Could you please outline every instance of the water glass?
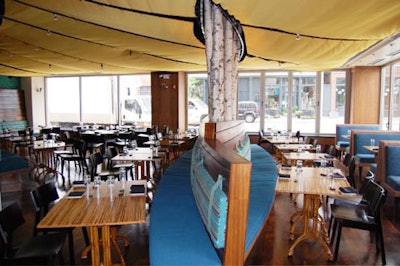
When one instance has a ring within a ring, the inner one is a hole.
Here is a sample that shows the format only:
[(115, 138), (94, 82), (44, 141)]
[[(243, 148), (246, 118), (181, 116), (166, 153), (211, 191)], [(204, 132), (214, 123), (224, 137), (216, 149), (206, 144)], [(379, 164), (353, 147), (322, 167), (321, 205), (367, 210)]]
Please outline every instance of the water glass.
[(376, 139), (372, 138), (370, 140), (370, 146), (375, 146), (375, 140)]
[(302, 167), (303, 163), (302, 160), (297, 160), (296, 163), (296, 172), (298, 173), (302, 172)]
[(99, 187), (100, 185), (100, 177), (99, 176), (95, 176), (94, 179), (94, 185), (95, 187)]
[(114, 185), (115, 184), (115, 180), (113, 175), (109, 175), (111, 176), (108, 176), (107, 180), (107, 184), (110, 186)]
[(320, 153), (321, 151), (321, 145), (319, 144), (317, 145), (316, 146), (316, 153)]

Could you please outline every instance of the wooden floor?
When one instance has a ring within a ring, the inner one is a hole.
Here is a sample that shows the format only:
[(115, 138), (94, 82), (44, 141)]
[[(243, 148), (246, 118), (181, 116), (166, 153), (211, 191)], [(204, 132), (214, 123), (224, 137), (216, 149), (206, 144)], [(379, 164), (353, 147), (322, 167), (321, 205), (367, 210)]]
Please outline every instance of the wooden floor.
[[(274, 205), (265, 227), (247, 260), (247, 265), (363, 265), (381, 265), (380, 254), (376, 254), (375, 244), (370, 241), (369, 233), (352, 229), (344, 231), (340, 247), (339, 256), (337, 263), (329, 262), (321, 247), (314, 241), (306, 241), (297, 246), (292, 257), (287, 256), (288, 250), (293, 241), (289, 240), (289, 216), (299, 208), (290, 198), (288, 194), (277, 194)], [(17, 190), (13, 192), (2, 192), (2, 199), (3, 207), (17, 200), (23, 208), (26, 221), (25, 225), (15, 234), (16, 244), (27, 235), (31, 235), (33, 231), (34, 208), (30, 198), (29, 191), (37, 185), (31, 180), (27, 174), (21, 176), (21, 181)], [(149, 265), (148, 233), (149, 217), (146, 224), (138, 225), (120, 226), (120, 233), (128, 237), (130, 244), (126, 254), (127, 265)], [(383, 219), (387, 265), (400, 265), (400, 234), (397, 226), (394, 226), (391, 220), (392, 211), (392, 200), (389, 196), (385, 204)], [(81, 230), (77, 229), (74, 233), (75, 241), (75, 259), (77, 265), (90, 265), (90, 259), (81, 259), (81, 251), (85, 248)], [(65, 264), (69, 264), (68, 248), (66, 244), (64, 251)], [(65, 193), (65, 189), (60, 188), (60, 197)], [(72, 168), (71, 173), (78, 177)]]

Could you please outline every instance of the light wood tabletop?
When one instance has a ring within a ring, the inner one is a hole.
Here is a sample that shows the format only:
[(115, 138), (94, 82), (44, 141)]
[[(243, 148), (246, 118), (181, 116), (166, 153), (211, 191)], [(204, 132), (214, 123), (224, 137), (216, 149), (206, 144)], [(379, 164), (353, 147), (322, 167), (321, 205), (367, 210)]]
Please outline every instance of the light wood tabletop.
[(296, 152), (282, 153), (282, 162), (288, 164), (295, 165), (297, 160), (301, 160), (303, 161), (303, 165), (310, 166), (311, 166), (313, 161), (318, 161), (324, 158), (329, 161), (330, 160), (335, 160), (335, 158), (326, 153), (315, 153), (304, 151), (306, 152)]
[[(120, 194), (120, 190), (122, 190), (121, 183), (117, 182), (111, 186), (103, 182), (100, 187), (96, 188), (91, 184), (88, 189), (85, 187), (74, 187), (61, 199), (53, 206), (45, 217), (38, 223), (38, 228), (55, 228), (78, 227), (90, 227), (92, 265), (100, 265), (101, 261), (101, 257), (103, 257), (102, 261), (103, 265), (111, 265), (111, 251), (110, 226), (129, 224), (145, 223), (146, 215), (145, 205), (146, 201), (146, 196), (132, 196), (130, 193), (130, 187), (134, 181), (127, 181), (122, 194)], [(83, 190), (84, 194), (81, 198), (69, 198), (69, 193)], [(99, 229), (101, 229), (103, 250), (103, 256), (100, 255), (99, 240)]]
[[(296, 167), (291, 167), (290, 170), (284, 170), (282, 167), (279, 171), (279, 174), (289, 174), (291, 178), (278, 178), (278, 181), (276, 185), (276, 191), (279, 192), (290, 193), (303, 194), (307, 194), (324, 195), (336, 197), (347, 197), (349, 196), (340, 194), (338, 188), (343, 187), (349, 186), (348, 182), (341, 170), (336, 168), (332, 168), (332, 173), (340, 174), (344, 178), (334, 178), (334, 183), (336, 190), (329, 190), (329, 181), (330, 181), (328, 176), (329, 170), (327, 167), (325, 173), (324, 172), (323, 168), (309, 167), (302, 167), (302, 172), (298, 175), (296, 172)], [(320, 174), (325, 174), (324, 176)]]
[(375, 154), (375, 155), (378, 154), (379, 150), (379, 146), (373, 146), (367, 145), (362, 147), (369, 151)]
[(299, 194), (304, 194), (303, 210), (293, 214), (290, 219), (292, 223), (290, 234), (290, 239), (294, 239), (296, 227), (302, 222), (303, 229), (300, 235), (294, 242), (289, 249), (288, 256), (292, 256), (295, 248), (299, 243), (307, 239), (314, 239), (321, 245), (327, 254), (329, 259), (333, 261), (333, 255), (328, 244), (329, 240), (324, 217), (319, 212), (319, 207), (326, 202), (320, 197), (324, 196), (335, 197), (349, 197), (349, 195), (344, 195), (339, 193), (339, 188), (350, 186), (340, 169), (332, 168), (332, 174), (335, 173), (341, 178), (332, 178), (334, 189), (331, 189), (330, 178), (330, 172), (323, 168), (303, 167), (301, 172), (297, 173), (295, 167), (290, 167), (288, 170), (278, 169), (278, 175), (288, 175), (291, 177), (279, 177), (276, 186), (276, 192)]

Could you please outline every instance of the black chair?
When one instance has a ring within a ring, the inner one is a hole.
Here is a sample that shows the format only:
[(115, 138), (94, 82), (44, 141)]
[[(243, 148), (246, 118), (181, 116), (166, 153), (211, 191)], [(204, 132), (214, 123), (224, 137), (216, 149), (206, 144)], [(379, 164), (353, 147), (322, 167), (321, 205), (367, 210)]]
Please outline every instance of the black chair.
[(18, 203), (14, 202), (0, 212), (0, 242), (6, 248), (2, 255), (1, 262), (2, 265), (17, 264), (32, 264), (36, 265), (51, 264), (55, 264), (57, 256), (62, 265), (64, 262), (62, 256), (62, 250), (66, 237), (66, 233), (54, 233), (31, 237), (25, 236), (24, 239), (17, 249), (13, 244), (13, 232), (26, 222), (23, 216), (22, 211)]
[(65, 162), (69, 163), (68, 164), (68, 178), (70, 182), (70, 162), (74, 162), (75, 164), (75, 168), (78, 167), (80, 172), (84, 171), (86, 169), (87, 171), (87, 166), (85, 152), (85, 142), (81, 140), (74, 140), (73, 143), (73, 153), (71, 154), (69, 153), (59, 154), (59, 156), (61, 163), (61, 172), (63, 176), (64, 174), (64, 170)]
[[(74, 249), (73, 230), (74, 228), (47, 229), (38, 229), (37, 226), (43, 217), (47, 214), (49, 210), (55, 203), (55, 201), (59, 199), (58, 193), (54, 183), (50, 182), (45, 184), (44, 184), (30, 192), (31, 197), (35, 208), (36, 213), (35, 218), (35, 223), (33, 235), (37, 236), (40, 232), (46, 234), (50, 231), (63, 232), (68, 234), (68, 238), (70, 257), (70, 264), (75, 264)], [(88, 246), (90, 243), (88, 234), (86, 228), (82, 226), (82, 230), (86, 245)]]
[(345, 205), (341, 204), (331, 204), (331, 219), (330, 223), (331, 235), (330, 243), (332, 246), (335, 242), (334, 257), (334, 261), (337, 261), (342, 228), (345, 227), (366, 230), (375, 233), (376, 250), (381, 252), (382, 265), (386, 263), (383, 234), (381, 220), (381, 205), (385, 202), (386, 194), (385, 190), (378, 184), (374, 181), (370, 180), (365, 192), (365, 197), (364, 195), (365, 202), (362, 204)]
[(268, 143), (268, 142), (265, 138), (264, 130), (262, 128), (261, 130), (260, 128), (259, 133), (258, 145), (261, 145), (263, 143)]
[(323, 153), (326, 153), (330, 155), (334, 155), (335, 147), (334, 145), (325, 145), (324, 148)]

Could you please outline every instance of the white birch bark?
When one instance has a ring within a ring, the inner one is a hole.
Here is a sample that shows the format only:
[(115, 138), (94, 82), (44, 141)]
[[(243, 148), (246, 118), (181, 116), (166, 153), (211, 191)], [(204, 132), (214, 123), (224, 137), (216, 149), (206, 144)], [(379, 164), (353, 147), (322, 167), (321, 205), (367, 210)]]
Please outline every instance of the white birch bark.
[(205, 34), (206, 50), (209, 92), (208, 93), (209, 111), (210, 121), (214, 122), (238, 119), (237, 118), (237, 76), (239, 52), (238, 47), (238, 37), (231, 23), (222, 13), (219, 7), (213, 4), (211, 0), (204, 0), (205, 22), (204, 20)]

